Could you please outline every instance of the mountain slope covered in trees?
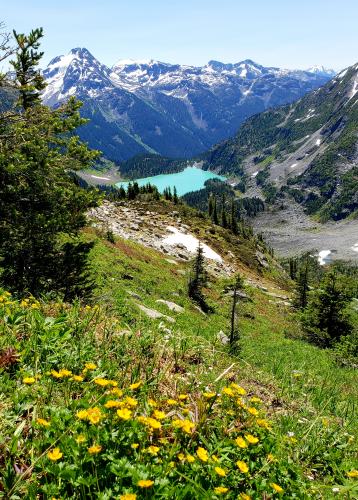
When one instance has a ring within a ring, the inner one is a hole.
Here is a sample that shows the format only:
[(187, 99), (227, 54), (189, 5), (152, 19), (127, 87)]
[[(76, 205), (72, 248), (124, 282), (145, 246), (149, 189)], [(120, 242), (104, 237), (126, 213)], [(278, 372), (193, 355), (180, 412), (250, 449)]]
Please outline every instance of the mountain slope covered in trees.
[(323, 219), (340, 219), (356, 211), (358, 207), (357, 193), (358, 131), (358, 63), (343, 71), (323, 87), (308, 94), (295, 103), (259, 114), (246, 121), (240, 128), (236, 136), (214, 147), (207, 153), (203, 155), (204, 168), (215, 168), (223, 172), (246, 178), (247, 187), (259, 188), (264, 197), (271, 202), (288, 195), (303, 205), (308, 213), (316, 213)]

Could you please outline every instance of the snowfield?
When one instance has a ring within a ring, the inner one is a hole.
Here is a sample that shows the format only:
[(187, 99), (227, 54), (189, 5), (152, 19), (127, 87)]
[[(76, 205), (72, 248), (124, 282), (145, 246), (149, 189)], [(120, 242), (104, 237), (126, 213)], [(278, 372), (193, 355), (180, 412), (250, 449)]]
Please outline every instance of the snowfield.
[[(199, 245), (199, 240), (190, 234), (185, 234), (181, 232), (176, 228), (172, 226), (168, 226), (167, 229), (171, 234), (165, 237), (162, 241), (163, 244), (171, 246), (183, 245), (189, 252), (195, 254)], [(201, 242), (201, 245), (203, 249), (203, 253), (206, 258), (220, 262), (222, 262), (221, 256), (214, 251), (208, 246)]]

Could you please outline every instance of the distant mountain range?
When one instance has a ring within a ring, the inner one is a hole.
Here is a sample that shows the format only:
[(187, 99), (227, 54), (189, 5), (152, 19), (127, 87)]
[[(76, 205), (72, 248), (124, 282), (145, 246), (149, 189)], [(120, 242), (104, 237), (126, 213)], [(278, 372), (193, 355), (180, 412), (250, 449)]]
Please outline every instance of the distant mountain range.
[(83, 102), (82, 114), (91, 119), (90, 123), (79, 130), (81, 137), (89, 142), (92, 147), (102, 150), (106, 157), (118, 162), (141, 153), (154, 153), (177, 158), (189, 158), (206, 150), (216, 143), (234, 134), (242, 123), (249, 117), (264, 110), (297, 100), (308, 92), (319, 87), (332, 78), (334, 72), (318, 66), (307, 71), (282, 69), (262, 66), (250, 60), (228, 65), (215, 60), (202, 67), (168, 64), (153, 60), (143, 61), (121, 60), (111, 68), (101, 64), (87, 49), (75, 48), (68, 55), (59, 56), (52, 60), (43, 72), (48, 84), (43, 96), (44, 103), (54, 107), (74, 94)]
[(248, 119), (239, 129), (234, 137), (215, 146), (202, 156), (204, 168), (225, 172), (245, 181), (248, 196), (259, 196), (273, 203), (280, 204), (286, 198), (303, 205), (308, 213), (315, 214), (322, 220), (333, 219), (338, 220), (353, 214), (358, 214), (358, 63), (341, 72), (321, 88), (313, 91), (294, 103), (261, 113)]

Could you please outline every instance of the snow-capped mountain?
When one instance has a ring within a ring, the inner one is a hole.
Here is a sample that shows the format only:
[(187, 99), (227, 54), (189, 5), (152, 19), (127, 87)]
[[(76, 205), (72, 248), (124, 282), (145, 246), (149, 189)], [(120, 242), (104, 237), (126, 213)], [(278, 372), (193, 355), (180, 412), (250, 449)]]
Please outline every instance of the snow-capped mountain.
[(336, 73), (335, 70), (331, 69), (328, 69), (321, 65), (316, 65), (312, 67), (311, 67), (306, 70), (308, 72), (317, 74), (322, 75), (326, 75), (331, 78), (333, 78), (334, 77)]
[(165, 63), (154, 60), (119, 60), (111, 69), (100, 63), (87, 49), (75, 48), (67, 55), (59, 56), (52, 60), (43, 72), (48, 84), (43, 96), (44, 102), (51, 106), (55, 106), (72, 95), (76, 95), (84, 103), (82, 114), (91, 119), (91, 123), (80, 130), (80, 135), (89, 142), (91, 146), (102, 150), (106, 156), (116, 161), (120, 161), (141, 152), (154, 152), (173, 157), (189, 157), (197, 154), (234, 133), (245, 119), (252, 115), (269, 108), (297, 100), (307, 92), (324, 84), (330, 78), (326, 73), (295, 70), (287, 70), (262, 66), (250, 60), (228, 65), (218, 61), (209, 61), (205, 66), (199, 67)]

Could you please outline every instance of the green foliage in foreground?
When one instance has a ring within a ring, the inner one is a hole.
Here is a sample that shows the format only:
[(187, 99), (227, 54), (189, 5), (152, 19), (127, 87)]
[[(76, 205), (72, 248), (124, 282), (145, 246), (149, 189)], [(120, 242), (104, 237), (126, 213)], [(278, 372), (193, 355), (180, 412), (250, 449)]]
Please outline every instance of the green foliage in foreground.
[[(12, 358), (2, 357), (1, 391), (7, 396), (2, 427), (9, 439), (0, 442), (2, 451), (1, 486), (8, 498), (23, 494), (28, 498), (44, 497), (77, 498), (99, 497), (140, 498), (192, 498), (213, 499), (223, 495), (227, 498), (256, 498), (281, 496), (285, 498), (315, 497), (317, 493), (292, 460), (296, 439), (289, 435), (285, 440), (285, 451), (275, 425), (268, 421), (262, 400), (236, 383), (217, 383), (202, 391), (195, 385), (163, 378), (163, 362), (169, 371), (173, 358), (173, 345), (154, 342), (155, 332), (120, 334), (120, 323), (99, 308), (68, 307), (61, 303), (41, 304), (31, 299), (18, 302), (3, 293), (0, 313), (4, 322), (1, 344), (14, 345)], [(16, 335), (22, 330), (22, 340)]]
[[(218, 309), (207, 318), (194, 308), (186, 295), (186, 277), (154, 251), (118, 239), (112, 244), (98, 239), (90, 259), (97, 278), (97, 295), (102, 305), (90, 307), (71, 306), (58, 302), (16, 301), (3, 292), (1, 297), (0, 370), (0, 391), (3, 395), (0, 408), (0, 482), (4, 496), (33, 498), (41, 492), (45, 498), (110, 498), (133, 494), (139, 498), (237, 498), (240, 491), (254, 498), (332, 498), (334, 487), (342, 498), (355, 498), (354, 479), (356, 443), (353, 436), (357, 418), (354, 404), (356, 376), (353, 370), (339, 368), (324, 350), (283, 335), (285, 331), (295, 332), (294, 320), (269, 301), (263, 292), (248, 290), (253, 302), (239, 303), (241, 359), (229, 355), (229, 349), (221, 345), (216, 336), (221, 327), (228, 332), (231, 298), (221, 297), (221, 292), (232, 280), (219, 281), (206, 291)], [(168, 333), (159, 322), (139, 315), (136, 303), (128, 291), (137, 293), (147, 306), (168, 312), (155, 301), (177, 294), (175, 301), (185, 308), (185, 313), (175, 315), (176, 322)], [(142, 480), (155, 482), (146, 489), (137, 484)], [(273, 483), (284, 489), (283, 493), (274, 489)], [(254, 443), (249, 435), (260, 440)], [(225, 492), (217, 487), (230, 488)]]
[[(54, 110), (41, 105), (40, 93), (45, 86), (43, 78), (37, 67), (42, 54), (37, 51), (43, 30), (35, 30), (28, 36), (14, 33), (17, 46), (15, 59), (12, 63), (15, 71), (15, 78), (13, 83), (19, 94), (18, 107), (0, 116), (0, 263), (1, 267), (0, 282), (10, 290), (25, 294), (30, 293), (37, 295), (49, 291), (61, 293), (67, 301), (87, 293), (90, 281), (86, 272), (87, 258), (91, 245), (80, 242), (76, 237), (79, 230), (86, 224), (85, 213), (87, 208), (96, 204), (97, 197), (94, 192), (83, 190), (76, 185), (69, 172), (92, 164), (97, 155), (96, 151), (91, 151), (73, 133), (77, 127), (84, 123), (79, 114), (80, 103), (72, 98), (65, 104)], [(63, 234), (71, 238), (64, 245)]]

